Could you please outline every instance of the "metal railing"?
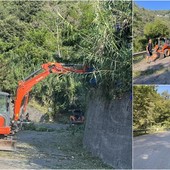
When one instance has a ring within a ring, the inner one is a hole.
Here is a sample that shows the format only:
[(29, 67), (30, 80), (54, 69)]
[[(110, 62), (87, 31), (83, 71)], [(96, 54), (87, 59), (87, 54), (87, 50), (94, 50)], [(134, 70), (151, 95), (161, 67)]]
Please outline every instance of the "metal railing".
[(133, 130), (133, 133), (138, 133), (141, 132), (139, 133), (144, 132), (146, 134), (149, 130), (150, 129), (142, 129), (138, 130)]
[(150, 130), (151, 129), (140, 129), (136, 130), (133, 130), (133, 135), (134, 137), (142, 135), (149, 134)]
[(143, 57), (146, 55), (146, 51), (141, 51), (143, 52), (137, 52), (133, 54), (133, 58), (134, 57), (138, 56), (143, 55)]

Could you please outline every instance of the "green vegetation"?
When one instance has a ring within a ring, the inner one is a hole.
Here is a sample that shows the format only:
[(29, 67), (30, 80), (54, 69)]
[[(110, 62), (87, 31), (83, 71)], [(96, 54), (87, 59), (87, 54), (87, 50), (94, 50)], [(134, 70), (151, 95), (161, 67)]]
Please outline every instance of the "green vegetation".
[[(114, 1), (102, 2), (98, 1), (92, 2), (82, 2), (76, 1), (72, 2), (52, 1), (47, 2), (41, 1), (13, 1), (9, 2), (1, 1), (0, 4), (0, 86), (2, 91), (6, 91), (15, 95), (18, 82), (39, 68), (43, 63), (50, 62), (77, 63), (85, 63), (90, 65), (94, 65), (97, 71), (96, 74), (98, 82), (98, 87), (103, 93), (103, 95), (111, 99), (121, 95), (131, 90), (131, 23), (132, 21), (131, 14), (132, 2), (123, 1)], [(94, 75), (84, 76), (76, 76), (71, 74), (62, 76), (55, 75), (51, 75), (33, 88), (31, 95), (39, 104), (47, 108), (51, 107), (53, 116), (55, 116), (59, 113), (65, 113), (70, 107), (80, 105), (85, 108), (87, 94), (90, 93), (90, 86), (88, 82)], [(120, 31), (116, 29), (117, 22), (121, 27)]]
[(155, 11), (148, 10), (138, 7), (135, 3), (134, 8), (133, 27), (133, 33), (134, 41), (133, 39), (134, 47), (134, 51), (136, 52), (140, 51), (144, 51), (146, 47), (147, 41), (148, 43), (148, 38), (152, 38), (155, 45), (156, 41), (156, 38), (161, 37), (170, 37), (170, 21), (169, 23), (170, 15), (170, 11), (163, 10)]
[(22, 125), (22, 130), (30, 130), (34, 131), (47, 132), (52, 132), (56, 130), (52, 128), (48, 128), (41, 125), (38, 125), (38, 126), (32, 122), (28, 123), (26, 123)]
[(133, 89), (134, 94), (133, 107), (133, 119), (134, 125), (133, 123), (134, 129), (135, 130), (145, 130), (149, 129), (150, 132), (154, 132), (160, 130), (169, 129), (170, 127), (170, 112), (169, 108), (170, 102), (170, 93), (169, 95), (168, 91), (165, 91), (161, 94), (160, 95), (157, 91), (157, 87), (155, 86), (151, 86), (141, 85), (139, 86), (134, 86), (134, 91)]

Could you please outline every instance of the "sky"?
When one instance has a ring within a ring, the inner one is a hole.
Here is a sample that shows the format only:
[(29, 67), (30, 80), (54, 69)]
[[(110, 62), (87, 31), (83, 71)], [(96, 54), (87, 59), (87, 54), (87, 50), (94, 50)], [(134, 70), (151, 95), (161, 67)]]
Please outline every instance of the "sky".
[(170, 93), (170, 85), (159, 85), (157, 86), (158, 92), (159, 94), (160, 92), (160, 94), (165, 91), (168, 90), (169, 95)]
[(166, 1), (168, 0), (164, 1), (159, 0), (153, 1), (155, 0), (148, 0), (150, 1), (146, 0), (134, 0), (137, 5), (141, 7), (144, 7), (145, 9), (154, 10), (170, 10), (170, 1)]

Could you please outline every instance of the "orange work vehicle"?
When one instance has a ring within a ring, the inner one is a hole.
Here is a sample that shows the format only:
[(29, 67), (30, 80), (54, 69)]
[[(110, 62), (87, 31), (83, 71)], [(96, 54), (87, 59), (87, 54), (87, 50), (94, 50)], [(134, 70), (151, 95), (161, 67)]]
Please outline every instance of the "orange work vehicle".
[(72, 110), (72, 113), (70, 117), (70, 123), (73, 124), (80, 124), (84, 123), (85, 119), (85, 118), (82, 111), (79, 109), (74, 109), (76, 110)]
[(71, 72), (75, 73), (82, 74), (87, 72), (87, 69), (81, 65), (82, 69), (75, 69), (76, 65), (72, 64), (54, 63), (48, 62), (50, 63), (42, 64), (41, 69), (38, 70), (34, 72), (26, 78), (24, 80), (20, 81), (17, 89), (16, 96), (14, 103), (14, 110), (12, 119), (10, 121), (10, 96), (8, 93), (0, 92), (0, 149), (6, 150), (10, 150), (15, 147), (14, 146), (16, 142), (16, 141), (12, 139), (14, 134), (17, 132), (22, 121), (21, 116), (22, 114), (26, 112), (26, 108), (28, 101), (29, 93), (34, 85), (46, 78), (46, 77), (52, 73), (58, 74), (61, 75), (66, 74)]
[(162, 58), (170, 56), (170, 39), (166, 38), (158, 38), (157, 43), (154, 48), (154, 52), (156, 52), (160, 54), (160, 58)]

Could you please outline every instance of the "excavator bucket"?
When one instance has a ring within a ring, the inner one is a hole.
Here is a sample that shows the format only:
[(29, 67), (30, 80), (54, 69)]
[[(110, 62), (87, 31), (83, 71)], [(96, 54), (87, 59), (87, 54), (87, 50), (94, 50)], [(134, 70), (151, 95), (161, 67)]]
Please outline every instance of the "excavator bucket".
[(16, 149), (16, 140), (6, 139), (0, 139), (0, 150), (7, 151), (15, 151)]

